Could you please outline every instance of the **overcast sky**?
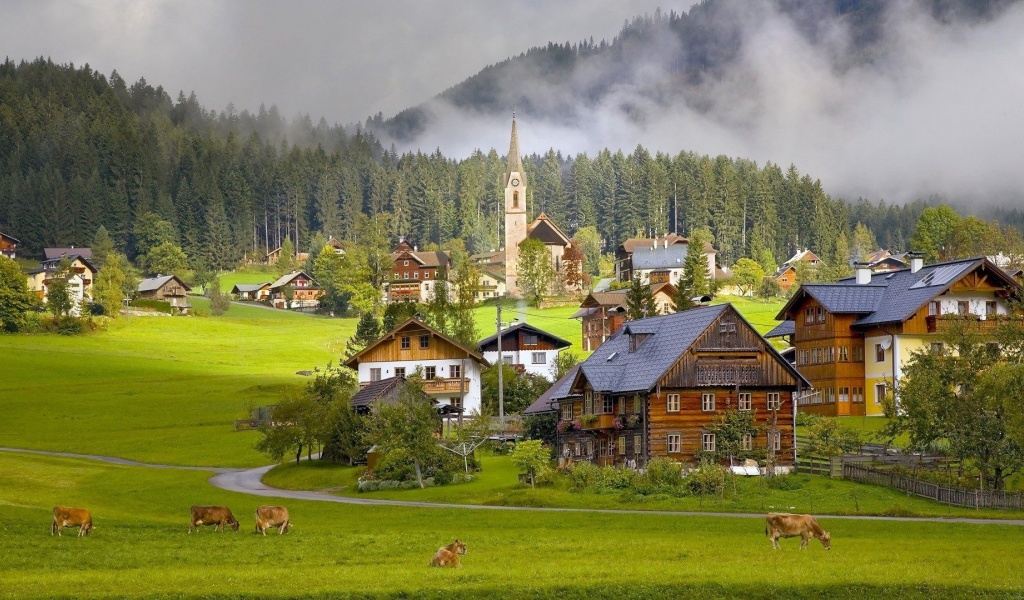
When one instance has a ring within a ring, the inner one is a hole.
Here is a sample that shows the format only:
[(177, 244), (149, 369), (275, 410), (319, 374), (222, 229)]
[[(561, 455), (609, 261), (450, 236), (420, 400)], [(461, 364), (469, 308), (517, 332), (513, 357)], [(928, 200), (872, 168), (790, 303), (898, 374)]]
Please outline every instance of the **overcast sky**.
[[(764, 3), (736, 2), (745, 33), (742, 54), (725, 76), (702, 89), (709, 109), (696, 112), (691, 105), (648, 106), (643, 123), (624, 117), (621, 106), (650, 104), (641, 92), (623, 85), (581, 120), (586, 125), (573, 130), (554, 123), (520, 121), (521, 150), (540, 154), (552, 147), (566, 154), (645, 147), (674, 154), (680, 151), (737, 156), (789, 165), (821, 181), (830, 194), (902, 202), (936, 193), (962, 201), (1024, 204), (1024, 169), (1021, 158), (1024, 118), (1024, 1), (1009, 8), (996, 22), (941, 27), (907, 1), (887, 3), (886, 52), (878, 59), (848, 70), (836, 69), (831, 58), (858, 51), (839, 28), (811, 47), (790, 21)], [(107, 75), (115, 68), (128, 83), (143, 77), (176, 97), (179, 90), (194, 91), (205, 108), (221, 110), (231, 101), (239, 111), (275, 103), (287, 118), (302, 113), (345, 125), (382, 111), (386, 117), (427, 100), (487, 66), (549, 42), (613, 39), (627, 19), (656, 10), (688, 11), (692, 0), (533, 0), (253, 1), (7, 0), (0, 14), (0, 48), (14, 60), (46, 55), (58, 63), (88, 64)], [(461, 157), (476, 149), (507, 149), (509, 117), (476, 119), (434, 102), (435, 121), (420, 139), (400, 150), (440, 148), (447, 156)], [(559, 89), (545, 91), (557, 102)]]
[(685, 12), (693, 2), (686, 0), (449, 0), (247, 1), (111, 0), (5, 0), (0, 21), (0, 48), (12, 60), (46, 55), (59, 63), (87, 64), (107, 75), (115, 68), (129, 84), (144, 76), (151, 85), (162, 85), (175, 99), (179, 90), (195, 91), (202, 105), (219, 111), (232, 101), (238, 110), (276, 104), (285, 117), (303, 113), (341, 123), (360, 121), (380, 111), (387, 116), (420, 103), (494, 63), (550, 41), (613, 38), (628, 18), (663, 7)]

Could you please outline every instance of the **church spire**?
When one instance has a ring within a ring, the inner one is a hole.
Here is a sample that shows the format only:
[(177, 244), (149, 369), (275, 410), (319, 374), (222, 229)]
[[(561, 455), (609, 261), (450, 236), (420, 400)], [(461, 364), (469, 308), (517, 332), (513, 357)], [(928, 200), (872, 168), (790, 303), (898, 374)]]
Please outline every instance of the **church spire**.
[(523, 185), (525, 186), (525, 175), (522, 164), (519, 146), (515, 114), (513, 113), (510, 147), (508, 154), (508, 162), (504, 181), (507, 186), (512, 172), (518, 172)]

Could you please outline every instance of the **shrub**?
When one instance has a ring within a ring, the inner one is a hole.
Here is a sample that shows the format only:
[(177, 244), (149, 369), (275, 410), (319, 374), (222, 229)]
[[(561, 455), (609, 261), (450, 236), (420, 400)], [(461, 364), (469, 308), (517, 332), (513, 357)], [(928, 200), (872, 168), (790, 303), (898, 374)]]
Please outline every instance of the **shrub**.
[(617, 468), (612, 466), (605, 466), (600, 471), (600, 482), (599, 484), (602, 489), (610, 489), (619, 490), (631, 488), (635, 474), (634, 470)]
[(655, 457), (648, 462), (645, 472), (645, 477), (648, 483), (656, 488), (675, 488), (681, 486), (683, 482), (682, 465), (678, 462), (665, 457)]
[(720, 466), (710, 461), (702, 461), (699, 467), (690, 473), (687, 482), (690, 491), (695, 494), (700, 495), (720, 494), (724, 492), (726, 480), (725, 477), (725, 470)]
[(156, 310), (158, 312), (162, 312), (170, 314), (172, 313), (170, 302), (157, 300), (141, 299), (136, 299), (131, 302), (131, 306), (142, 308), (148, 308)]
[(800, 489), (803, 487), (803, 483), (796, 475), (778, 475), (765, 478), (768, 486), (773, 489), (787, 491), (791, 491)]
[(601, 471), (599, 467), (589, 462), (577, 462), (570, 467), (567, 473), (570, 484), (570, 491), (583, 491), (596, 488), (601, 479)]
[(54, 319), (54, 327), (56, 332), (62, 335), (78, 335), (84, 332), (84, 323), (82, 319), (71, 317), (63, 317), (58, 319)]

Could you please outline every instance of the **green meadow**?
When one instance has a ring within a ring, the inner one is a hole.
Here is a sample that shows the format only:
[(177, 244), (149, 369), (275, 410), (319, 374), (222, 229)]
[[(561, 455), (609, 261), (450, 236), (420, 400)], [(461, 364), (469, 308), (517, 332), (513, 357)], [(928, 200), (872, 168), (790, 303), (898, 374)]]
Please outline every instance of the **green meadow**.
[[(833, 549), (827, 552), (816, 542), (806, 551), (799, 551), (799, 540), (782, 540), (783, 550), (771, 550), (761, 518), (417, 508), (286, 501), (296, 527), (286, 535), (255, 536), (252, 513), (257, 505), (277, 501), (216, 490), (206, 482), (208, 473), (108, 465), (91, 461), (0, 453), (0, 544), (0, 598), (228, 598), (249, 597), (366, 598), (425, 597), (649, 598), (653, 597), (756, 598), (964, 598), (1012, 598), (1024, 595), (1024, 575), (1012, 559), (1021, 550), (1018, 526), (820, 519), (833, 536)], [(97, 527), (90, 537), (76, 539), (71, 529), (61, 538), (49, 536), (50, 508), (57, 502), (90, 507)], [(188, 507), (195, 503), (228, 505), (242, 524), (240, 531), (187, 533)], [(460, 570), (436, 569), (427, 565), (435, 549), (457, 537), (469, 546)]]

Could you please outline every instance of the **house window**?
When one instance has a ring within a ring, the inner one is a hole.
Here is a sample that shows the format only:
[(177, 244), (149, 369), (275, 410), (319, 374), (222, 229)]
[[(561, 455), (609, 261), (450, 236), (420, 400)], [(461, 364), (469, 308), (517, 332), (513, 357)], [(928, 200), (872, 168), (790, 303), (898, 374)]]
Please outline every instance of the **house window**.
[(449, 402), (450, 406), (454, 408), (463, 408), (462, 397), (450, 397)]
[(997, 301), (986, 301), (985, 306), (985, 313), (987, 318), (993, 318), (997, 316)]
[(619, 455), (626, 455), (626, 436), (619, 436), (617, 440), (617, 449)]
[(752, 434), (747, 433), (742, 435), (742, 450), (748, 451), (752, 450)]
[(666, 437), (666, 453), (677, 453), (681, 452), (681, 434), (677, 433), (669, 433)]
[(512, 365), (513, 363), (513, 356), (509, 355), (502, 355), (502, 362), (507, 365)]
[(584, 414), (594, 414), (593, 392), (588, 390), (584, 394)]
[(570, 421), (573, 419), (573, 405), (570, 403), (561, 406), (561, 417), (563, 420)]
[(964, 301), (962, 300), (957, 302), (958, 315), (962, 316), (966, 316), (970, 314), (970, 308), (969, 301)]
[(538, 345), (538, 336), (535, 334), (525, 334), (524, 339), (524, 345)]
[(419, 278), (419, 272), (417, 271), (413, 273), (414, 279), (418, 280)]
[(594, 454), (594, 440), (591, 438), (587, 438), (585, 447), (587, 456), (592, 458)]
[(781, 450), (781, 432), (777, 431), (771, 431), (767, 433), (768, 439), (768, 445), (775, 451)]
[(680, 412), (680, 394), (666, 394), (666, 412)]
[(805, 309), (805, 325), (810, 325), (814, 323), (814, 307), (809, 307)]
[(420, 349), (425, 349), (429, 348), (430, 342), (430, 335), (421, 335), (419, 339), (419, 345)]
[(639, 395), (635, 395), (633, 399), (633, 412), (636, 414), (640, 414), (643, 410), (643, 400)]
[(836, 388), (832, 387), (828, 387), (826, 390), (827, 394), (827, 404), (835, 404), (836, 394)]
[(633, 435), (633, 448), (634, 454), (641, 455), (642, 445), (642, 435)]
[(449, 366), (450, 377), (456, 379), (461, 377), (461, 364), (454, 364)]
[(845, 346), (841, 346), (839, 349), (839, 362), (849, 362), (849, 347)]
[(399, 274), (398, 272), (394, 272), (393, 275), (393, 280), (398, 280), (399, 278)]
[(710, 412), (715, 410), (715, 395), (712, 393), (703, 393), (701, 396), (701, 401), (702, 411), (706, 412)]
[(850, 400), (849, 387), (839, 387), (839, 402), (844, 403), (848, 403)]
[(881, 344), (875, 344), (875, 358), (876, 362), (885, 362), (885, 350)]
[(626, 401), (624, 396), (620, 396), (617, 398), (618, 408), (616, 414), (624, 415), (626, 411), (625, 403)]
[(781, 407), (780, 398), (780, 392), (769, 392), (766, 394), (767, 400), (767, 410), (777, 410)]
[(581, 445), (577, 443), (573, 443), (573, 452), (574, 456), (579, 457), (581, 453)]
[(532, 364), (545, 364), (546, 360), (545, 359), (545, 352), (532, 352)]
[(887, 392), (887, 387), (885, 383), (880, 383), (875, 385), (875, 404), (881, 404), (882, 400), (885, 396)]
[(864, 350), (863, 346), (853, 346), (853, 362), (863, 362), (864, 358)]
[(930, 301), (928, 304), (928, 316), (941, 316), (941, 303), (938, 301)]
[(714, 452), (716, 448), (716, 434), (712, 433), (702, 433), (702, 449), (706, 452)]
[(406, 375), (406, 368), (404, 367), (396, 367), (395, 370), (395, 376), (398, 377), (405, 377)]
[(409, 266), (409, 262), (408, 260), (404, 260), (403, 262), (403, 266)]
[(608, 414), (612, 414), (614, 407), (614, 398), (610, 395), (603, 395), (603, 413)]
[(743, 393), (738, 393), (738, 409), (743, 411), (747, 411), (751, 410), (752, 404), (751, 397), (751, 393), (747, 392)]
[(930, 345), (931, 353), (937, 355), (942, 354), (943, 348), (943, 342), (932, 342)]
[(370, 368), (370, 382), (381, 381), (381, 368)]
[(411, 340), (410, 336), (401, 336), (401, 350), (409, 350), (411, 347)]
[(816, 310), (817, 314), (817, 323), (825, 323), (826, 321), (825, 313), (824, 308), (819, 306)]
[(607, 440), (603, 438), (599, 440), (599, 456), (603, 456), (607, 454)]
[(430, 277), (430, 272), (425, 270), (423, 279), (429, 279)]

